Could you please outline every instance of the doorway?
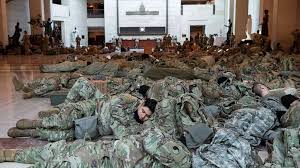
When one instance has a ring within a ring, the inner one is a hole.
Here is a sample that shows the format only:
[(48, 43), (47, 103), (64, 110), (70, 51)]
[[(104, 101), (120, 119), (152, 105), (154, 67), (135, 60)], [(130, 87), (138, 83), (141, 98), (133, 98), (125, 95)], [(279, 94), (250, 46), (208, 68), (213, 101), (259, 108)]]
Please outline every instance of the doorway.
[(205, 34), (205, 25), (192, 25), (194, 26), (190, 26), (190, 36), (194, 38), (192, 39), (195, 39), (195, 37), (197, 34), (198, 32), (201, 37), (201, 34)]

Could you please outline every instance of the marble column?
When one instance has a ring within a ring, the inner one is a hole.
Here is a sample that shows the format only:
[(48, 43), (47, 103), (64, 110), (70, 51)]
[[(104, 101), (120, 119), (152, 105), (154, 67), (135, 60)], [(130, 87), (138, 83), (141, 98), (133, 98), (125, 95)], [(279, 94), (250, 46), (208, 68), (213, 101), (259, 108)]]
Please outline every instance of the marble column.
[[(36, 18), (39, 14), (41, 17), (41, 21), (45, 21), (44, 3), (44, 0), (31, 0), (29, 1), (30, 13), (30, 18)], [(33, 32), (30, 32), (34, 35), (42, 34), (44, 33), (44, 29), (39, 27), (31, 27), (31, 31)]]
[(0, 0), (0, 41), (4, 46), (8, 45), (8, 34), (7, 17), (6, 4), (6, 0)]
[(248, 0), (235, 0), (234, 2), (235, 6), (234, 4), (235, 9), (234, 12), (233, 29), (234, 33), (236, 37), (236, 41), (239, 41), (246, 38), (246, 27), (248, 16)]

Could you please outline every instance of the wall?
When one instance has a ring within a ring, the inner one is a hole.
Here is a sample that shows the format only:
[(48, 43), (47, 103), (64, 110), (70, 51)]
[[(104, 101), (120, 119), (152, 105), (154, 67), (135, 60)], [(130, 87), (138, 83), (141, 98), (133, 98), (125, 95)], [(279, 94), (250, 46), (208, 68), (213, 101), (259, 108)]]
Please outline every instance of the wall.
[(104, 0), (104, 9), (105, 27), (105, 42), (110, 42), (113, 37), (117, 37), (117, 8), (117, 0)]
[(88, 17), (87, 22), (88, 27), (104, 27), (105, 25), (104, 18), (89, 18)]
[(259, 30), (260, 26), (259, 28), (260, 20), (260, 0), (249, 0), (248, 12), (249, 16), (250, 14), (252, 18), (252, 33), (254, 33), (258, 30)]
[(275, 43), (279, 42), (282, 44), (283, 48), (287, 49), (292, 45), (293, 39), (291, 32), (293, 32), (297, 27), (297, 8), (299, 1), (297, 0), (289, 0), (287, 4), (285, 0), (278, 0), (278, 4), (277, 19), (277, 24), (276, 39), (274, 39), (274, 41), (273, 45), (275, 45)]
[[(213, 15), (213, 5), (209, 4), (205, 5), (184, 5), (183, 8), (183, 12), (181, 26), (181, 36), (180, 41), (183, 42), (187, 36), (188, 39), (190, 36), (190, 26), (197, 25), (205, 25), (205, 33), (207, 36), (211, 34), (217, 34), (221, 36), (223, 36), (226, 34), (224, 24), (227, 24), (227, 20), (225, 23), (225, 1), (223, 0), (216, 0), (215, 3), (215, 15)], [(183, 34), (186, 34), (186, 37), (182, 37)]]
[[(20, 23), (20, 27), (23, 31), (22, 30), (21, 36), (22, 38), (23, 34), (24, 29), (25, 30), (30, 34), (31, 31), (30, 24), (27, 23), (30, 21), (29, 0), (23, 0), (21, 1), (16, 0), (12, 1), (8, 1), (10, 2), (6, 3), (7, 11), (8, 31), (8, 35), (10, 36), (13, 36), (15, 30), (15, 26), (18, 21)], [(21, 39), (20, 37), (20, 41)]]
[[(81, 45), (86, 46), (88, 45), (88, 35), (87, 14), (87, 1), (85, 0), (62, 0), (62, 3), (61, 8), (66, 8), (70, 9), (67, 12), (58, 8), (55, 8), (60, 11), (60, 15), (58, 16), (54, 16), (53, 19), (61, 19), (58, 21), (63, 21), (62, 26), (62, 32), (63, 36), (62, 38), (65, 45), (66, 46), (70, 47), (72, 42), (74, 46), (76, 41), (72, 41), (72, 33), (75, 27), (77, 28), (77, 33), (81, 38), (82, 34), (85, 38), (81, 40)], [(52, 4), (53, 6), (56, 4)]]
[[(111, 42), (112, 38), (116, 38), (118, 37), (117, 32), (117, 0), (104, 0), (104, 6), (105, 12), (104, 10), (105, 16), (105, 41), (107, 42)], [(168, 32), (171, 36), (173, 35), (179, 37), (180, 37), (180, 33), (181, 31), (180, 27), (181, 17), (180, 13), (181, 11), (181, 1), (179, 0), (169, 0), (168, 12), (169, 16), (168, 25)], [(162, 36), (121, 36), (121, 38), (126, 39), (133, 39), (138, 38), (142, 40), (143, 39), (149, 39), (162, 38)], [(135, 9), (134, 7), (133, 10)]]

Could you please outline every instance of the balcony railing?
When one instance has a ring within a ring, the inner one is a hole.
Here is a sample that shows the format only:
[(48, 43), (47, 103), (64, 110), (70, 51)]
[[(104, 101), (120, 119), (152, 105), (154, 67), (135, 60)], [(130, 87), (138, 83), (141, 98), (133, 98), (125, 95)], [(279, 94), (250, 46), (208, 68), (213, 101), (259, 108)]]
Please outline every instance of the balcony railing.
[(88, 14), (88, 18), (104, 18), (104, 9), (89, 9), (87, 10)]

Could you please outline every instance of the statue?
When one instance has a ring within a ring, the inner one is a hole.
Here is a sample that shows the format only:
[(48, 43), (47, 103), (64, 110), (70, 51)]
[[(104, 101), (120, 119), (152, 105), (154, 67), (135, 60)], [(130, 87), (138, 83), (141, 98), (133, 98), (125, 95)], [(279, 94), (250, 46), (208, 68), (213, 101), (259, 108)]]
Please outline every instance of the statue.
[(135, 48), (139, 48), (139, 39), (135, 39)]
[(211, 48), (214, 44), (214, 39), (213, 35), (209, 35), (209, 38), (208, 43), (210, 47), (211, 45)]
[(248, 15), (248, 18), (246, 26), (246, 30), (247, 40), (251, 40), (252, 26), (252, 20), (251, 15)]
[(268, 27), (268, 23), (269, 19), (268, 10), (264, 10), (264, 14), (262, 26), (262, 36), (268, 37), (269, 33)]
[(43, 25), (44, 28), (45, 26), (45, 34), (46, 34), (50, 37), (52, 34), (52, 26), (51, 25), (52, 23), (50, 18), (48, 18), (48, 19)]
[(31, 18), (29, 22), (28, 22), (31, 26), (31, 34), (35, 34), (33, 35), (39, 34), (41, 33), (41, 29), (43, 26), (43, 24), (41, 20), (41, 15), (37, 15), (37, 16)]
[(230, 19), (228, 21), (229, 25), (227, 26), (226, 24), (225, 27), (228, 27), (227, 36), (227, 41), (226, 39), (228, 45), (230, 42), (230, 37), (232, 33), (232, 23)]
[(200, 34), (198, 32), (195, 37), (195, 43), (198, 45), (200, 45)]
[(300, 33), (299, 29), (296, 29), (293, 33), (292, 31), (292, 35), (294, 39), (293, 44), (290, 50), (292, 54), (293, 53), (298, 54), (300, 53)]
[(156, 43), (156, 47), (161, 48), (161, 42), (160, 38), (157, 38)]
[(71, 43), (73, 47), (77, 46), (75, 45), (78, 32), (76, 26), (72, 32), (72, 39)]
[(81, 38), (80, 39), (79, 35), (77, 35), (76, 40), (76, 49), (79, 49), (80, 48), (80, 44)]
[(171, 46), (172, 38), (170, 35), (171, 34), (168, 34), (167, 39), (167, 47), (170, 47)]
[(118, 40), (118, 45), (121, 49), (122, 45), (122, 39), (120, 37)]
[(15, 31), (12, 38), (13, 38), (13, 43), (12, 41), (14, 47), (15, 46), (19, 46), (19, 42), (20, 36), (21, 34), (19, 33), (23, 31), (22, 30), (21, 28), (20, 30), (19, 23), (18, 21), (15, 27)]

